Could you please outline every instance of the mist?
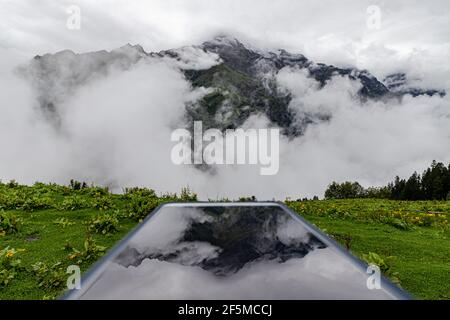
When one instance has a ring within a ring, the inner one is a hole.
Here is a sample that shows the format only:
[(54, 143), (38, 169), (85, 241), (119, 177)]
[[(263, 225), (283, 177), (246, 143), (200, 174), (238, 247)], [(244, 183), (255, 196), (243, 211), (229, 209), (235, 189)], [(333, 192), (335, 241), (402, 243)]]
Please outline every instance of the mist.
[[(187, 185), (199, 194), (200, 199), (236, 198), (253, 195), (262, 200), (322, 196), (328, 184), (334, 181), (358, 181), (365, 186), (385, 185), (397, 175), (405, 177), (416, 171), (421, 172), (434, 160), (450, 162), (450, 109), (448, 96), (405, 96), (400, 99), (368, 100), (362, 102), (357, 93), (362, 84), (347, 77), (335, 76), (322, 88), (306, 71), (285, 67), (275, 77), (279, 90), (291, 92), (292, 98), (289, 108), (295, 115), (295, 121), (301, 121), (307, 116), (314, 120), (302, 135), (294, 138), (281, 136), (279, 172), (272, 176), (261, 176), (257, 165), (217, 165), (211, 170), (203, 170), (191, 165), (174, 165), (169, 157), (174, 144), (170, 138), (173, 129), (189, 127), (185, 114), (186, 104), (195, 102), (209, 92), (206, 88), (193, 88), (183, 74), (183, 69), (206, 69), (221, 62), (218, 56), (195, 47), (178, 48), (180, 59), (153, 56), (140, 59), (140, 47), (126, 46), (113, 51), (111, 60), (104, 60), (103, 52), (92, 58), (83, 55), (79, 65), (73, 65), (74, 52), (57, 53), (57, 62), (48, 75), (36, 73), (31, 60), (18, 55), (12, 50), (2, 50), (3, 62), (0, 67), (0, 178), (4, 181), (14, 179), (21, 183), (52, 182), (66, 184), (73, 179), (110, 187), (116, 193), (126, 186), (144, 186), (153, 188), (158, 192), (176, 192)], [(243, 128), (267, 128), (275, 126), (262, 114), (254, 114), (243, 124)], [(41, 102), (47, 98), (55, 102), (53, 115), (43, 111)], [(411, 69), (412, 75), (425, 65), (418, 64), (418, 70)], [(320, 121), (324, 116), (330, 121)], [(443, 81), (441, 85), (446, 88), (447, 83)]]

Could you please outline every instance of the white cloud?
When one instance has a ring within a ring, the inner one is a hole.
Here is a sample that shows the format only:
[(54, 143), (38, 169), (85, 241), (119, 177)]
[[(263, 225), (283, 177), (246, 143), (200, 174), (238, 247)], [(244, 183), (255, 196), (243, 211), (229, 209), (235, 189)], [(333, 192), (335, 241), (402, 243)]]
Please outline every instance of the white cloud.
[[(115, 67), (70, 91), (64, 82), (56, 82), (49, 92), (61, 98), (60, 108), (64, 130), (58, 132), (37, 113), (36, 93), (12, 71), (14, 67), (35, 55), (67, 49), (79, 52), (117, 48), (126, 43), (140, 43), (148, 52), (199, 43), (220, 32), (228, 32), (261, 48), (281, 47), (319, 61), (366, 68), (380, 78), (393, 71), (404, 71), (424, 87), (450, 89), (449, 39), (450, 19), (447, 1), (416, 2), (402, 1), (340, 1), (257, 1), (163, 1), (139, 2), (121, 1), (92, 3), (86, 0), (53, 2), (46, 0), (36, 2), (3, 0), (0, 21), (0, 147), (3, 152), (0, 162), (0, 177), (30, 183), (39, 180), (65, 183), (72, 178), (117, 186), (146, 185), (161, 191), (175, 191), (188, 184), (205, 198), (228, 196), (255, 195), (262, 199), (320, 195), (331, 180), (358, 180), (367, 185), (387, 183), (395, 174), (408, 175), (415, 170), (422, 170), (434, 159), (450, 162), (450, 117), (449, 98), (428, 97), (404, 98), (402, 102), (369, 102), (362, 104), (353, 98), (360, 84), (346, 79), (332, 79), (323, 90), (302, 71), (285, 69), (276, 77), (280, 84), (294, 94), (291, 106), (299, 118), (305, 113), (331, 116), (331, 121), (310, 126), (305, 135), (290, 141), (283, 138), (281, 146), (280, 172), (277, 176), (260, 177), (258, 167), (218, 167), (215, 173), (170, 164), (170, 132), (174, 127), (181, 126), (185, 101), (197, 99), (209, 91), (202, 89), (193, 91), (178, 69), (187, 63), (196, 68), (205, 68), (217, 63), (217, 57), (188, 47), (181, 50), (182, 58), (178, 65), (171, 60), (149, 59), (130, 68)], [(82, 30), (72, 31), (65, 27), (67, 15), (64, 9), (71, 4), (79, 5), (82, 11)], [(368, 4), (380, 5), (382, 20), (381, 30), (369, 30), (366, 26)], [(250, 119), (247, 126), (268, 121), (262, 117)], [(82, 73), (87, 64), (81, 69), (67, 71)]]

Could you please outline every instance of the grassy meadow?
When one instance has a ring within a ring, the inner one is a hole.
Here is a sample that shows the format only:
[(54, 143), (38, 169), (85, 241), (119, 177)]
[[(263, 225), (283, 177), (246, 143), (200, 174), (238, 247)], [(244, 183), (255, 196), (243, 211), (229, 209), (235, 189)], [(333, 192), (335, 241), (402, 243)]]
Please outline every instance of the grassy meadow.
[[(66, 267), (77, 263), (84, 272), (100, 257), (135, 226), (160, 203), (176, 201), (196, 201), (196, 196), (186, 188), (179, 194), (167, 194), (157, 195), (153, 190), (137, 188), (126, 189), (123, 194), (112, 194), (106, 189), (73, 182), (68, 186), (38, 183), (33, 186), (23, 186), (12, 182), (0, 184), (0, 299), (56, 299), (64, 290), (67, 278)], [(343, 200), (285, 201), (288, 206), (324, 231), (357, 256), (369, 262), (378, 264), (385, 275), (419, 299), (450, 299), (450, 234), (448, 222), (450, 217), (450, 201), (402, 201), (371, 199), (349, 199)]]

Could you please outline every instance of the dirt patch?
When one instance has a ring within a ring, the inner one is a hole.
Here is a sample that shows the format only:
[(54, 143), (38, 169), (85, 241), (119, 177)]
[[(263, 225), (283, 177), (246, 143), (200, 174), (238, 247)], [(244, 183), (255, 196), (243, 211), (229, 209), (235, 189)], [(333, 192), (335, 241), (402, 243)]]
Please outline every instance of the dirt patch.
[(39, 240), (40, 240), (40, 236), (37, 234), (30, 234), (32, 235), (28, 235), (25, 240), (28, 242), (33, 242)]

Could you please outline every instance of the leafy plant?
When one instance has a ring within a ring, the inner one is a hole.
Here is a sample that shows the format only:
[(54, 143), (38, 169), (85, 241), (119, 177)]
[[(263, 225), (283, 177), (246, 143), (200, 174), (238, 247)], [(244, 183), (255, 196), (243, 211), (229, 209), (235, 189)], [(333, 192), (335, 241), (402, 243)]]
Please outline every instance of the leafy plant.
[(68, 259), (75, 261), (79, 264), (86, 262), (92, 262), (96, 260), (106, 252), (106, 247), (102, 246), (96, 244), (95, 240), (93, 239), (91, 235), (87, 235), (86, 240), (85, 238), (83, 250), (78, 250), (67, 243), (66, 250), (71, 250), (71, 252), (68, 256)]
[(180, 200), (182, 201), (189, 202), (193, 202), (197, 201), (197, 194), (192, 191), (189, 187), (183, 187), (181, 190), (180, 196)]
[(60, 219), (55, 219), (53, 222), (53, 223), (58, 225), (62, 227), (63, 228), (68, 227), (66, 226), (74, 225), (75, 223), (70, 221), (68, 218), (58, 218)]
[(110, 193), (109, 194), (109, 190), (107, 187), (89, 186), (91, 187), (87, 187), (80, 190), (79, 193), (87, 196), (94, 197), (108, 196)]
[(368, 264), (373, 264), (378, 266), (383, 274), (391, 279), (391, 281), (397, 284), (401, 283), (398, 277), (398, 272), (393, 271), (393, 260), (396, 258), (392, 256), (384, 257), (380, 255), (373, 252), (369, 252), (368, 254), (363, 254), (362, 257)]
[(0, 234), (6, 235), (7, 234), (16, 233), (19, 231), (21, 223), (21, 219), (17, 218), (15, 215), (1, 211), (0, 212)]
[(114, 233), (118, 231), (119, 227), (119, 223), (118, 219), (114, 216), (109, 214), (105, 214), (101, 215), (98, 215), (88, 222), (88, 229), (89, 231), (105, 235), (105, 234)]
[(256, 197), (255, 196), (252, 196), (248, 197), (241, 197), (237, 200), (240, 202), (252, 202), (257, 201)]
[(40, 210), (53, 208), (54, 205), (52, 199), (48, 198), (50, 197), (44, 197), (34, 196), (26, 199), (22, 205), (23, 210), (28, 212), (32, 212), (36, 210)]
[(158, 198), (145, 197), (137, 196), (132, 196), (127, 206), (128, 217), (133, 219), (139, 221), (143, 219), (155, 209), (159, 204)]
[(0, 251), (0, 286), (5, 286), (9, 284), (15, 277), (18, 270), (22, 269), (21, 264), (21, 259), (17, 258), (17, 254), (24, 251), (24, 249), (17, 249), (11, 248), (8, 246)]
[(50, 266), (42, 262), (37, 262), (31, 266), (34, 273), (37, 279), (39, 287), (45, 289), (57, 289), (61, 288), (65, 285), (66, 279), (66, 273), (64, 268), (62, 262), (58, 262)]
[(157, 196), (154, 190), (152, 189), (136, 187), (132, 187), (134, 188), (125, 188), (124, 192), (124, 196), (127, 198), (131, 198), (133, 196), (145, 197), (156, 198)]
[(95, 197), (93, 201), (92, 207), (95, 209), (103, 211), (104, 211), (116, 208), (113, 202), (110, 197), (104, 196), (100, 196), (102, 197)]
[(63, 211), (73, 211), (78, 210), (89, 207), (89, 205), (87, 201), (78, 196), (69, 196), (71, 197), (66, 197), (58, 207), (58, 210)]

